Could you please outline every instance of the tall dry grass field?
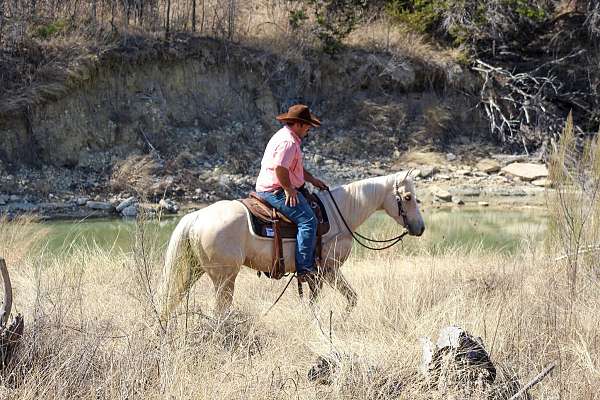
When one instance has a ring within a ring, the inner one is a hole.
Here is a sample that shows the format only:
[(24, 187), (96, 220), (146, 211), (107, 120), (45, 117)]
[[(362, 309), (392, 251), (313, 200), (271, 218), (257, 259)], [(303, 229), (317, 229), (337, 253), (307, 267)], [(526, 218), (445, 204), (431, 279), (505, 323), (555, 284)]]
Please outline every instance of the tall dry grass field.
[[(568, 270), (540, 243), (524, 243), (522, 251), (508, 255), (456, 248), (443, 255), (432, 256), (424, 250), (408, 257), (402, 249), (376, 254), (355, 254), (343, 269), (360, 295), (359, 306), (349, 315), (344, 314), (344, 303), (340, 295), (328, 287), (314, 312), (291, 288), (269, 314), (262, 316), (285, 285), (283, 281), (273, 282), (247, 271), (238, 277), (234, 311), (228, 320), (219, 322), (211, 318), (212, 284), (201, 278), (179, 310), (176, 322), (165, 335), (157, 328), (152, 296), (163, 250), (149, 239), (148, 226), (142, 226), (135, 246), (129, 254), (95, 247), (74, 249), (70, 254), (56, 256), (43, 253), (12, 259), (10, 267), (17, 310), (26, 316), (26, 332), (13, 364), (1, 374), (1, 398), (37, 399), (48, 398), (119, 399), (145, 398), (301, 399), (390, 398), (389, 392), (402, 399), (466, 397), (453, 387), (443, 392), (426, 388), (415, 373), (420, 359), (419, 336), (437, 336), (438, 329), (454, 323), (481, 337), (499, 371), (499, 387), (513, 379), (527, 380), (553, 361), (557, 369), (531, 392), (539, 399), (595, 399), (600, 378), (600, 350), (598, 278), (588, 280), (573, 297)], [(341, 366), (329, 386), (308, 381), (307, 374), (317, 356), (338, 353)], [(29, 241), (15, 233), (28, 227), (22, 223), (13, 235), (27, 246)], [(470, 391), (469, 398), (485, 398), (490, 392), (481, 393)], [(1, 232), (8, 232), (14, 225), (3, 221)], [(420, 246), (418, 239), (410, 239), (403, 246)], [(3, 237), (2, 254), (8, 251)]]

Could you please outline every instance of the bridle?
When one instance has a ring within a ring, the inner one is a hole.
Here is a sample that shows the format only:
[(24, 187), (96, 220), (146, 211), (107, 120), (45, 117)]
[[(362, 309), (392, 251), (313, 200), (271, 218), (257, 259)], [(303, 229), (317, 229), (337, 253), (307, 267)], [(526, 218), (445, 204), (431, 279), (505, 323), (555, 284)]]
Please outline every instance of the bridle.
[[(406, 234), (408, 234), (408, 230), (406, 230), (398, 236), (390, 239), (380, 240), (368, 238), (357, 232), (352, 231), (344, 218), (330, 190), (327, 187), (327, 191), (342, 221), (354, 240), (360, 245), (368, 249), (378, 251), (388, 249), (401, 241)], [(407, 217), (406, 212), (402, 204), (402, 198), (399, 192), (399, 187), (397, 177), (394, 177), (394, 193), (398, 208), (398, 214), (402, 218), (405, 225), (407, 224)], [(361, 242), (358, 238), (375, 243), (388, 243), (384, 246), (379, 248), (375, 247), (372, 247)]]
[(407, 223), (407, 215), (405, 210), (402, 204), (402, 197), (399, 192), (399, 188), (398, 181), (395, 176), (394, 183), (394, 193), (396, 200), (398, 209), (398, 213), (401, 218), (402, 216), (403, 222), (406, 226)]

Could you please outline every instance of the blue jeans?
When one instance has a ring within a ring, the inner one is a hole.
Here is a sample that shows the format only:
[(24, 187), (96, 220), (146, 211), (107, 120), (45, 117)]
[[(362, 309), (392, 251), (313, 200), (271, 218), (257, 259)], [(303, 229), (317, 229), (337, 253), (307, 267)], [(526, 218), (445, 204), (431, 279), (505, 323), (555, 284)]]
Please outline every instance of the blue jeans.
[(310, 272), (317, 272), (314, 265), (315, 257), (316, 238), (317, 228), (317, 220), (313, 211), (305, 197), (298, 191), (298, 202), (295, 207), (291, 207), (285, 204), (285, 193), (282, 189), (275, 192), (258, 192), (258, 195), (265, 200), (275, 208), (287, 216), (292, 221), (296, 224), (298, 229), (296, 241), (295, 257), (296, 271), (300, 275)]

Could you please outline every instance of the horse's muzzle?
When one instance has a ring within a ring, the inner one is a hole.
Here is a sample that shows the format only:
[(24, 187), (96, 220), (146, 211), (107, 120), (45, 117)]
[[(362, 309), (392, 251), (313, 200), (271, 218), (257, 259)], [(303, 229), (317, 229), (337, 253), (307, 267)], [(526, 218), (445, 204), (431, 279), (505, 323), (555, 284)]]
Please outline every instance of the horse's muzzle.
[(415, 236), (419, 237), (420, 236), (424, 233), (425, 229), (425, 225), (421, 224), (416, 227), (409, 226), (409, 233), (411, 236)]

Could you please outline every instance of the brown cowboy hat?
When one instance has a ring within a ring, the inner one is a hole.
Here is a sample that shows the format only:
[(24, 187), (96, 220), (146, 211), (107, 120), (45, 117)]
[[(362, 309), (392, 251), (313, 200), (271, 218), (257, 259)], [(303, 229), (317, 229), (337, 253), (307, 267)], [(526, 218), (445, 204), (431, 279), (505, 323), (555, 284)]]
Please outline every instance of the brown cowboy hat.
[(275, 118), (279, 121), (284, 122), (300, 122), (304, 123), (309, 124), (314, 127), (318, 127), (322, 124), (315, 115), (311, 113), (308, 106), (300, 104), (290, 106), (287, 113), (280, 114)]

